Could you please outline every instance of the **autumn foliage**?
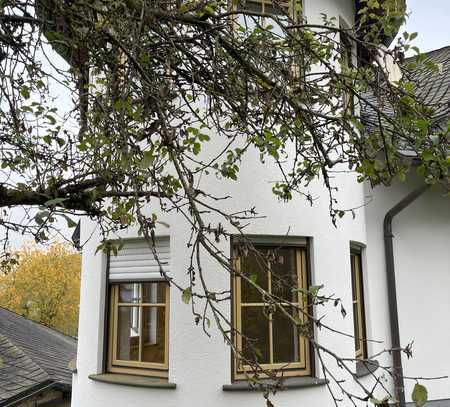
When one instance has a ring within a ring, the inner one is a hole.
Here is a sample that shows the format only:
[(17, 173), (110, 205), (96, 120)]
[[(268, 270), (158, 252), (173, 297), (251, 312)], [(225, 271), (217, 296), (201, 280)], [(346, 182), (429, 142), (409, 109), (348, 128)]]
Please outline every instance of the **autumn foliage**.
[(80, 254), (66, 244), (58, 243), (43, 249), (34, 245), (26, 245), (17, 252), (17, 264), (7, 272), (2, 271), (0, 275), (0, 305), (17, 313), (46, 325), (57, 329), (69, 335), (76, 335), (77, 331), (80, 281), (81, 259)]

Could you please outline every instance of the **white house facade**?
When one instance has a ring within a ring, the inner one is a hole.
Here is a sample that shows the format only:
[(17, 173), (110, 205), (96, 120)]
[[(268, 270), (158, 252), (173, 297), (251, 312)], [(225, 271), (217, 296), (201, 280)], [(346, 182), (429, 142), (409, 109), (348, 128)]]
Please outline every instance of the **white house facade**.
[[(338, 174), (335, 181), (339, 188), (340, 206), (357, 209), (355, 218), (344, 216), (335, 228), (330, 220), (327, 191), (317, 182), (312, 193), (319, 198), (312, 204), (297, 198), (288, 203), (280, 203), (272, 193), (269, 182), (278, 177), (278, 169), (260, 162), (258, 152), (253, 152), (242, 165), (238, 183), (224, 180), (219, 183), (212, 176), (201, 179), (201, 188), (215, 193), (219, 187), (234, 198), (223, 202), (224, 211), (231, 212), (255, 206), (265, 217), (252, 222), (245, 232), (255, 245), (283, 251), (281, 269), (289, 263), (302, 287), (323, 284), (325, 292), (336, 293), (347, 311), (345, 318), (339, 307), (329, 306), (315, 310), (317, 316), (325, 315), (326, 324), (350, 335), (343, 335), (317, 328), (313, 336), (322, 345), (346, 358), (368, 358), (377, 354), (378, 368), (360, 369), (357, 362), (351, 364), (355, 377), (339, 368), (334, 360), (328, 360), (331, 374), (344, 379), (346, 388), (362, 394), (354, 377), (369, 387), (373, 386), (375, 378), (384, 375), (383, 384), (393, 395), (395, 384), (382, 368), (393, 364), (391, 353), (382, 351), (391, 348), (394, 331), (392, 296), (396, 294), (400, 342), (403, 346), (414, 339), (413, 359), (402, 358), (406, 402), (410, 402), (414, 381), (407, 377), (441, 376), (450, 375), (450, 326), (448, 322), (450, 311), (450, 206), (438, 188), (421, 189), (420, 180), (412, 177), (389, 188), (373, 189), (356, 181), (356, 175)], [(81, 224), (81, 242), (85, 243), (83, 251), (77, 370), (73, 377), (72, 405), (76, 407), (138, 407), (149, 405), (168, 407), (226, 406), (235, 405), (249, 407), (265, 405), (262, 393), (249, 387), (221, 334), (211, 326), (209, 337), (194, 321), (190, 306), (184, 302), (180, 291), (162, 281), (153, 253), (132, 227), (118, 235), (126, 243), (117, 256), (96, 252), (100, 237), (95, 224), (87, 221)], [(288, 364), (284, 389), (270, 397), (275, 406), (333, 406), (328, 384), (336, 391), (336, 387), (323, 371), (317, 354), (300, 338), (293, 338), (293, 329), (274, 319), (270, 324), (267, 353), (268, 364)], [(186, 245), (191, 231), (190, 224), (175, 212), (158, 214), (160, 223), (156, 228), (156, 250), (168, 273), (180, 286), (187, 287), (190, 250)], [(232, 291), (232, 299), (221, 303), (221, 311), (241, 327), (259, 316), (250, 312), (258, 303), (229, 277), (228, 273), (217, 271), (217, 263), (204, 257), (203, 269), (208, 269), (207, 282), (213, 288)], [(309, 23), (320, 22), (322, 12), (352, 26), (355, 16), (355, 2), (351, 0), (305, 0), (304, 11)], [(387, 268), (385, 217), (389, 210), (413, 191), (417, 192), (392, 219), (393, 243), (393, 267)], [(430, 406), (450, 406), (450, 379), (427, 381)], [(223, 252), (230, 253), (240, 243), (237, 237), (234, 241), (222, 240), (217, 245)], [(356, 342), (353, 336), (374, 341)], [(241, 268), (251, 261), (241, 258)], [(348, 399), (342, 405), (353, 405)]]

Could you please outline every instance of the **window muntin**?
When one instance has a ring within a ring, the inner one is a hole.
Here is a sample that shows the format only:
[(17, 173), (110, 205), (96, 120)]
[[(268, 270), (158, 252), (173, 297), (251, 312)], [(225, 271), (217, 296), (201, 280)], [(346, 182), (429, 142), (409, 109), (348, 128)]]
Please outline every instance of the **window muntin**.
[[(238, 351), (242, 352), (243, 360), (257, 361), (262, 369), (274, 370), (283, 369), (283, 376), (305, 376), (311, 374), (310, 347), (307, 338), (300, 336), (298, 327), (279, 310), (270, 312), (261, 295), (244, 279), (238, 275), (234, 279), (234, 325), (236, 330), (235, 341)], [(236, 257), (236, 266), (237, 272), (246, 275), (262, 288), (279, 297), (280, 301), (286, 311), (301, 321), (305, 321), (305, 316), (300, 310), (307, 310), (307, 298), (300, 290), (308, 288), (307, 273), (306, 247), (282, 247), (256, 246), (258, 252), (251, 251)], [(246, 378), (245, 372), (251, 373), (252, 368), (236, 356), (235, 361), (234, 376), (237, 380)]]
[(283, 16), (287, 14), (291, 14), (294, 1), (282, 1), (260, 0), (247, 0), (245, 1), (239, 1), (236, 8), (260, 13), (265, 14), (277, 16)]
[(358, 359), (363, 359), (367, 358), (367, 345), (365, 331), (365, 312), (364, 307), (363, 282), (361, 252), (356, 250), (351, 250), (350, 258), (351, 258), (352, 295), (353, 307), (354, 332), (355, 352), (355, 357)]
[(265, 0), (240, 0), (233, 3), (233, 9), (236, 10), (246, 10), (245, 11), (264, 14), (260, 16), (254, 15), (239, 15), (236, 21), (239, 25), (247, 29), (259, 27), (267, 28), (269, 25), (273, 27), (270, 32), (282, 36), (282, 29), (273, 18), (267, 17), (268, 16), (272, 16), (283, 23), (287, 24), (290, 17), (294, 21), (298, 21), (300, 18), (296, 10), (298, 9), (297, 4), (300, 0), (277, 1)]
[(159, 282), (131, 283), (116, 283), (110, 285), (110, 316), (109, 337), (108, 370), (112, 372), (139, 374), (162, 377), (167, 377), (168, 361), (168, 327), (169, 305), (169, 286), (167, 282), (157, 281)]

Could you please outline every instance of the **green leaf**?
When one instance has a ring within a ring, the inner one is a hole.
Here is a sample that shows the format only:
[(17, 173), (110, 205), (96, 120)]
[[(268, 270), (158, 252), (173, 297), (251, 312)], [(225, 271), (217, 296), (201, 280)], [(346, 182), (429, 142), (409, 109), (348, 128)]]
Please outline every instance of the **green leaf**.
[(431, 161), (434, 157), (433, 152), (429, 150), (424, 150), (422, 153), (422, 160), (425, 161)]
[(52, 115), (48, 114), (44, 116), (49, 122), (52, 125), (56, 124), (56, 120)]
[(416, 383), (413, 390), (412, 395), (412, 399), (416, 405), (417, 407), (421, 407), (424, 406), (428, 399), (428, 393), (426, 387), (418, 383)]
[(416, 32), (414, 32), (410, 34), (409, 39), (411, 41), (413, 41), (418, 35), (418, 33)]
[(45, 206), (55, 206), (59, 204), (60, 204), (68, 199), (69, 198), (65, 198), (59, 197), (61, 198), (55, 198), (50, 200), (46, 202), (45, 201)]
[(26, 99), (29, 99), (30, 97), (30, 92), (29, 87), (24, 85), (21, 89), (20, 92), (22, 96)]
[(77, 223), (72, 219), (68, 216), (64, 214), (60, 214), (67, 222), (68, 229), (69, 228), (73, 228), (77, 226)]
[(319, 290), (323, 288), (323, 285), (312, 285), (314, 286), (310, 286), (309, 291), (311, 294), (311, 295), (315, 297), (318, 294)]
[(49, 214), (49, 212), (47, 211), (39, 211), (35, 216), (35, 220), (36, 222), (39, 226), (43, 224), (46, 219), (48, 218)]
[(191, 302), (192, 295), (191, 288), (187, 288), (183, 291), (182, 296), (182, 300), (185, 304), (189, 304), (190, 300)]
[(201, 149), (201, 144), (196, 142), (193, 145), (192, 152), (193, 150), (194, 155), (198, 155), (200, 153)]
[(139, 164), (139, 165), (142, 169), (146, 169), (150, 167), (153, 163), (154, 161), (154, 156), (152, 151), (144, 151), (143, 153), (143, 157)]

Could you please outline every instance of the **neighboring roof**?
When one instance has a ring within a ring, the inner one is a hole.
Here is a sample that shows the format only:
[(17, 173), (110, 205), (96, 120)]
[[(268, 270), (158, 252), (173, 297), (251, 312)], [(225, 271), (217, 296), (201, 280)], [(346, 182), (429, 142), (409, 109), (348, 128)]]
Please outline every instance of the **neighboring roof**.
[[(426, 70), (416, 69), (412, 74), (412, 78), (415, 82), (417, 87), (416, 93), (423, 103), (436, 109), (436, 116), (448, 115), (449, 111), (450, 97), (450, 45), (442, 48), (425, 53), (430, 61), (438, 65), (439, 69), (437, 72), (433, 72)], [(408, 62), (412, 61), (412, 58), (407, 58)]]
[[(434, 108), (435, 112), (433, 119), (433, 125), (437, 126), (444, 120), (450, 119), (450, 46), (426, 52), (427, 59), (438, 65), (439, 71), (432, 71), (428, 69), (424, 69), (423, 64), (419, 64), (416, 68), (410, 71), (411, 79), (416, 85), (415, 92), (419, 100), (427, 106)], [(378, 121), (376, 113), (370, 106), (363, 105), (361, 114), (363, 123), (369, 128), (378, 126)], [(375, 105), (379, 104), (384, 102), (373, 95), (364, 95), (368, 100)], [(392, 109), (387, 105), (379, 107), (388, 115), (393, 115)], [(414, 58), (407, 58), (405, 62), (412, 62)]]
[(0, 307), (0, 407), (10, 400), (38, 389), (53, 385), (57, 385), (66, 388), (71, 388), (72, 373), (68, 363), (76, 357), (76, 340), (69, 336)]

